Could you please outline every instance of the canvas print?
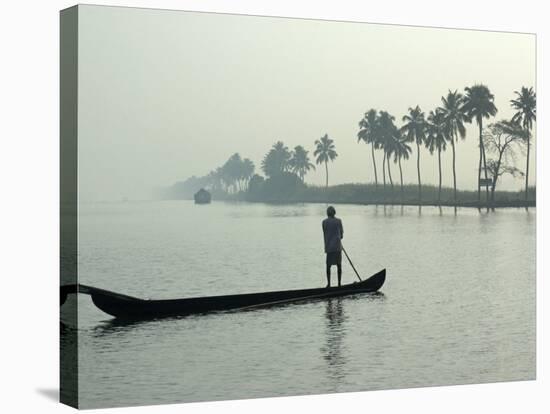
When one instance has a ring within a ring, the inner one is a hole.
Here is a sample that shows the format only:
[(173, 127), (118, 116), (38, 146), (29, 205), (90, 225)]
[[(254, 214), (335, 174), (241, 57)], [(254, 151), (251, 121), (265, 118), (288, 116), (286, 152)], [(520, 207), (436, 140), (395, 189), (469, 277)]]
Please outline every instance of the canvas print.
[(82, 5), (61, 11), (60, 67), (61, 83), (61, 284), (60, 291), (61, 401), (79, 409), (346, 392), (536, 379), (535, 305), (536, 135), (535, 34), (531, 34)]

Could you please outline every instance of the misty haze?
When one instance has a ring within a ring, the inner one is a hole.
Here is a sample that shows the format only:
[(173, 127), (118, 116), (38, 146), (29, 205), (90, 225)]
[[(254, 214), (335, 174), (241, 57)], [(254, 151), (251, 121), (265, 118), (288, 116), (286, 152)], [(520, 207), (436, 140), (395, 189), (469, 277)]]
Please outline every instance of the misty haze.
[(282, 396), (534, 379), (536, 374), (536, 130), (535, 35), (523, 34), (77, 5), (62, 14), (62, 118), (61, 303), (62, 401), (84, 408)]
[[(418, 105), (426, 117), (439, 106), (450, 90), (465, 94), (464, 88), (483, 83), (490, 89), (498, 113), (484, 120), (484, 126), (512, 117), (515, 111), (510, 104), (522, 87), (535, 87), (535, 35), (259, 17), (84, 6), (87, 12), (80, 15), (79, 88), (79, 176), (81, 201), (133, 199), (150, 199), (155, 188), (168, 186), (193, 176), (204, 176), (224, 163), (234, 152), (253, 161), (256, 173), (264, 176), (260, 163), (274, 143), (281, 141), (291, 150), (300, 144), (313, 160), (314, 142), (327, 134), (334, 142), (339, 157), (330, 164), (330, 185), (349, 183), (374, 183), (370, 145), (358, 141), (359, 123), (367, 110), (387, 111), (400, 129), (404, 124), (401, 118)], [(479, 131), (475, 120), (466, 124), (466, 137), (458, 139), (456, 147), (457, 189), (477, 191)], [(420, 171), (423, 184), (438, 185), (438, 157), (421, 145)], [(411, 143), (411, 156), (402, 163), (404, 183), (417, 185), (416, 145)], [(441, 153), (443, 187), (453, 188), (451, 147)], [(506, 174), (500, 178), (497, 190), (520, 191), (523, 187), (523, 176)], [(304, 179), (307, 184), (325, 185), (325, 172), (323, 166), (308, 172)], [(525, 172), (525, 151), (523, 147), (515, 150), (515, 167)], [(378, 182), (382, 182), (383, 151), (377, 150)], [(529, 186), (535, 185), (535, 156), (532, 150)], [(391, 161), (394, 181), (399, 182), (398, 165)]]

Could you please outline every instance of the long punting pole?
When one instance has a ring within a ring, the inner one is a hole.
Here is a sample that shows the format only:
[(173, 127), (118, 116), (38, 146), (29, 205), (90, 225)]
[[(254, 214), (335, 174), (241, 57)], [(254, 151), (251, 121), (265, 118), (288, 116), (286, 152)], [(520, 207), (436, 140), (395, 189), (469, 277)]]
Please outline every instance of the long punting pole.
[(354, 271), (357, 276), (358, 277), (361, 282), (362, 280), (357, 271), (349, 256), (344, 248), (343, 244), (342, 246), (342, 250), (344, 251), (345, 255)]

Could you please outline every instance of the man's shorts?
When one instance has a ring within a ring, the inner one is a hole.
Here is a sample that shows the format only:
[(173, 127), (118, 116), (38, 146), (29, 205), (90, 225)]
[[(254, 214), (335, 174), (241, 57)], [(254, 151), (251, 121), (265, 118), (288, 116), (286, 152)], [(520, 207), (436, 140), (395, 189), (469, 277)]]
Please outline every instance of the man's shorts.
[(340, 251), (336, 251), (338, 252), (330, 252), (326, 253), (326, 264), (327, 266), (336, 265), (341, 265), (342, 256), (342, 252)]

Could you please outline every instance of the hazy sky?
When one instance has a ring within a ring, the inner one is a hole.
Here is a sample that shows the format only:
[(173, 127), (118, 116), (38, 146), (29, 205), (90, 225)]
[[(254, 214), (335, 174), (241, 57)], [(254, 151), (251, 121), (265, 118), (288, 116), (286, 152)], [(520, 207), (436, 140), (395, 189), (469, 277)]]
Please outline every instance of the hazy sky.
[[(478, 82), (486, 84), (495, 96), (499, 119), (512, 117), (509, 101), (522, 86), (535, 86), (535, 39), (534, 35), (244, 16), (93, 6), (80, 6), (79, 23), (79, 191), (81, 200), (109, 200), (122, 198), (149, 198), (151, 187), (171, 184), (192, 175), (203, 175), (222, 164), (234, 151), (253, 160), (259, 172), (261, 159), (275, 141), (282, 140), (290, 148), (301, 144), (313, 155), (314, 141), (326, 133), (334, 140), (339, 157), (329, 167), (330, 183), (361, 182), (374, 180), (369, 146), (357, 143), (358, 122), (367, 109), (386, 110), (395, 116), (398, 126), (408, 107), (419, 105), (427, 113), (441, 103), (440, 98), (450, 89), (459, 90)], [(457, 182), (460, 189), (476, 189), (478, 153), (476, 125), (468, 127), (468, 137), (457, 146)], [(437, 157), (421, 150), (421, 170), (424, 183), (437, 183)], [(451, 149), (442, 156), (444, 185), (452, 186)], [(416, 155), (413, 151), (412, 159), (403, 164), (405, 182), (416, 181)], [(319, 168), (305, 178), (307, 183), (324, 184), (324, 168)], [(502, 189), (520, 189), (523, 180), (506, 177), (501, 184)], [(517, 167), (524, 169), (525, 156), (519, 153)], [(531, 157), (532, 183), (535, 179), (533, 150)], [(382, 153), (377, 155), (380, 179)], [(393, 177), (398, 180), (398, 168), (393, 166)]]

